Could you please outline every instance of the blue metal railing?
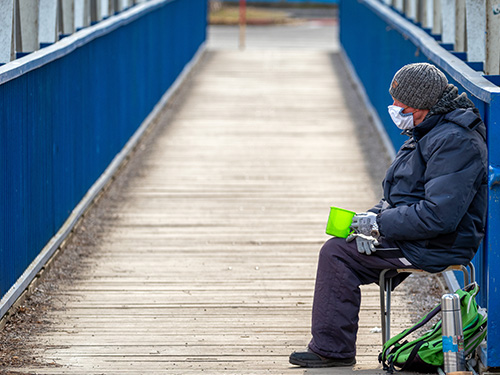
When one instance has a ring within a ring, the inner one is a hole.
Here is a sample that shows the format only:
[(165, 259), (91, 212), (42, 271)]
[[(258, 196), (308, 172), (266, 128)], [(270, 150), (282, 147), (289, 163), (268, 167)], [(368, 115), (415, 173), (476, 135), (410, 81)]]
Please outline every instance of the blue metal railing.
[(440, 67), (447, 75), (450, 82), (454, 84), (462, 91), (466, 91), (480, 111), (488, 129), (488, 137), (490, 176), (490, 182), (487, 231), (485, 239), (473, 262), (477, 271), (477, 279), (482, 291), (478, 297), (479, 304), (488, 308), (488, 341), (486, 355), (487, 366), (500, 367), (500, 301), (497, 297), (497, 291), (500, 286), (500, 253), (498, 246), (500, 239), (500, 233), (497, 229), (500, 219), (500, 149), (498, 145), (500, 134), (498, 124), (500, 120), (500, 87), (493, 84), (499, 77), (485, 77), (479, 72), (474, 71), (466, 62), (439, 45), (435, 38), (394, 10), (377, 0), (343, 0), (340, 4), (340, 35), (341, 43), (346, 59), (361, 83), (379, 122), (385, 130), (393, 147), (397, 150), (406, 137), (393, 125), (387, 111), (387, 105), (393, 103), (388, 91), (389, 85), (395, 72), (403, 65), (415, 62), (431, 62)]
[(0, 297), (4, 296), (65, 222), (73, 210), (138, 128), (172, 84), (206, 39), (207, 4), (205, 0), (157, 0), (145, 3), (70, 36), (51, 46), (0, 67), (0, 188), (2, 192), (0, 202)]

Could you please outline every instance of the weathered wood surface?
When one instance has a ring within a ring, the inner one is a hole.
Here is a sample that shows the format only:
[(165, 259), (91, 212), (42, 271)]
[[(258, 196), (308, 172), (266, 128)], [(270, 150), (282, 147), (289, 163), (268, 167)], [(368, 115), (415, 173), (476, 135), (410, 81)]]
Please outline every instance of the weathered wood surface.
[[(26, 369), (35, 373), (67, 374), (296, 374), (304, 372), (287, 364), (290, 352), (305, 347), (310, 337), (310, 315), (318, 250), (327, 238), (324, 231), (330, 204), (361, 211), (372, 205), (378, 199), (359, 143), (354, 114), (347, 108), (344, 89), (346, 74), (341, 66), (332, 67), (332, 59), (326, 52), (276, 51), (210, 52), (180, 98), (179, 107), (173, 115), (161, 117), (153, 144), (144, 154), (139, 172), (120, 192), (119, 202), (102, 229), (104, 234), (82, 277), (55, 296), (65, 307), (49, 314), (53, 324), (43, 335), (36, 337), (39, 349), (34, 355), (61, 367)], [(372, 328), (379, 327), (378, 287), (364, 287), (356, 369), (372, 369), (360, 373), (380, 373), (377, 357), (380, 346), (380, 333), (371, 333)], [(406, 317), (400, 315), (393, 329), (404, 326)], [(394, 305), (393, 313), (396, 317), (403, 308)], [(333, 373), (324, 369), (305, 373)]]

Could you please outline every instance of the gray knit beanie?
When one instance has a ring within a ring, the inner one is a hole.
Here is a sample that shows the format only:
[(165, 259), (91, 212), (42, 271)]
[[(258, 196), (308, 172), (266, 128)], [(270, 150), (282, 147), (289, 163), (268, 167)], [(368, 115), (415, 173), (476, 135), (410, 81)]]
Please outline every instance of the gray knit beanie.
[(406, 105), (418, 109), (429, 109), (435, 105), (442, 95), (448, 83), (446, 76), (434, 65), (426, 63), (416, 63), (403, 66), (395, 75), (390, 85), (389, 92), (393, 98)]

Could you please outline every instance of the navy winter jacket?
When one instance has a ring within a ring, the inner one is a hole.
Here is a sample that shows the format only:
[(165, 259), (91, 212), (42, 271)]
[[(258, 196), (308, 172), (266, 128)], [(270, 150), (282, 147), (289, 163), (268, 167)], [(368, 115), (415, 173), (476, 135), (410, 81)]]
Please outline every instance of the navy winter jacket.
[(411, 138), (404, 143), (388, 170), (383, 183), (384, 199), (370, 211), (378, 214), (377, 219), (381, 235), (388, 239), (396, 242), (407, 259), (415, 266), (430, 272), (438, 272), (453, 264), (466, 264), (473, 258), (484, 235), (487, 205), (487, 162), (486, 129), (484, 124), (471, 108), (465, 109), (460, 108), (446, 114), (431, 116), (413, 129)]

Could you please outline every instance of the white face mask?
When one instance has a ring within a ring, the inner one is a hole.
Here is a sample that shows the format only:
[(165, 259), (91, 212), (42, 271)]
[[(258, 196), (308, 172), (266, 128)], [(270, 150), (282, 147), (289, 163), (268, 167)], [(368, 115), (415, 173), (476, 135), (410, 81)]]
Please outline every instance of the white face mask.
[(398, 106), (392, 105), (388, 105), (388, 111), (391, 118), (395, 124), (399, 129), (404, 130), (412, 129), (414, 126), (413, 113), (403, 113), (404, 108)]

